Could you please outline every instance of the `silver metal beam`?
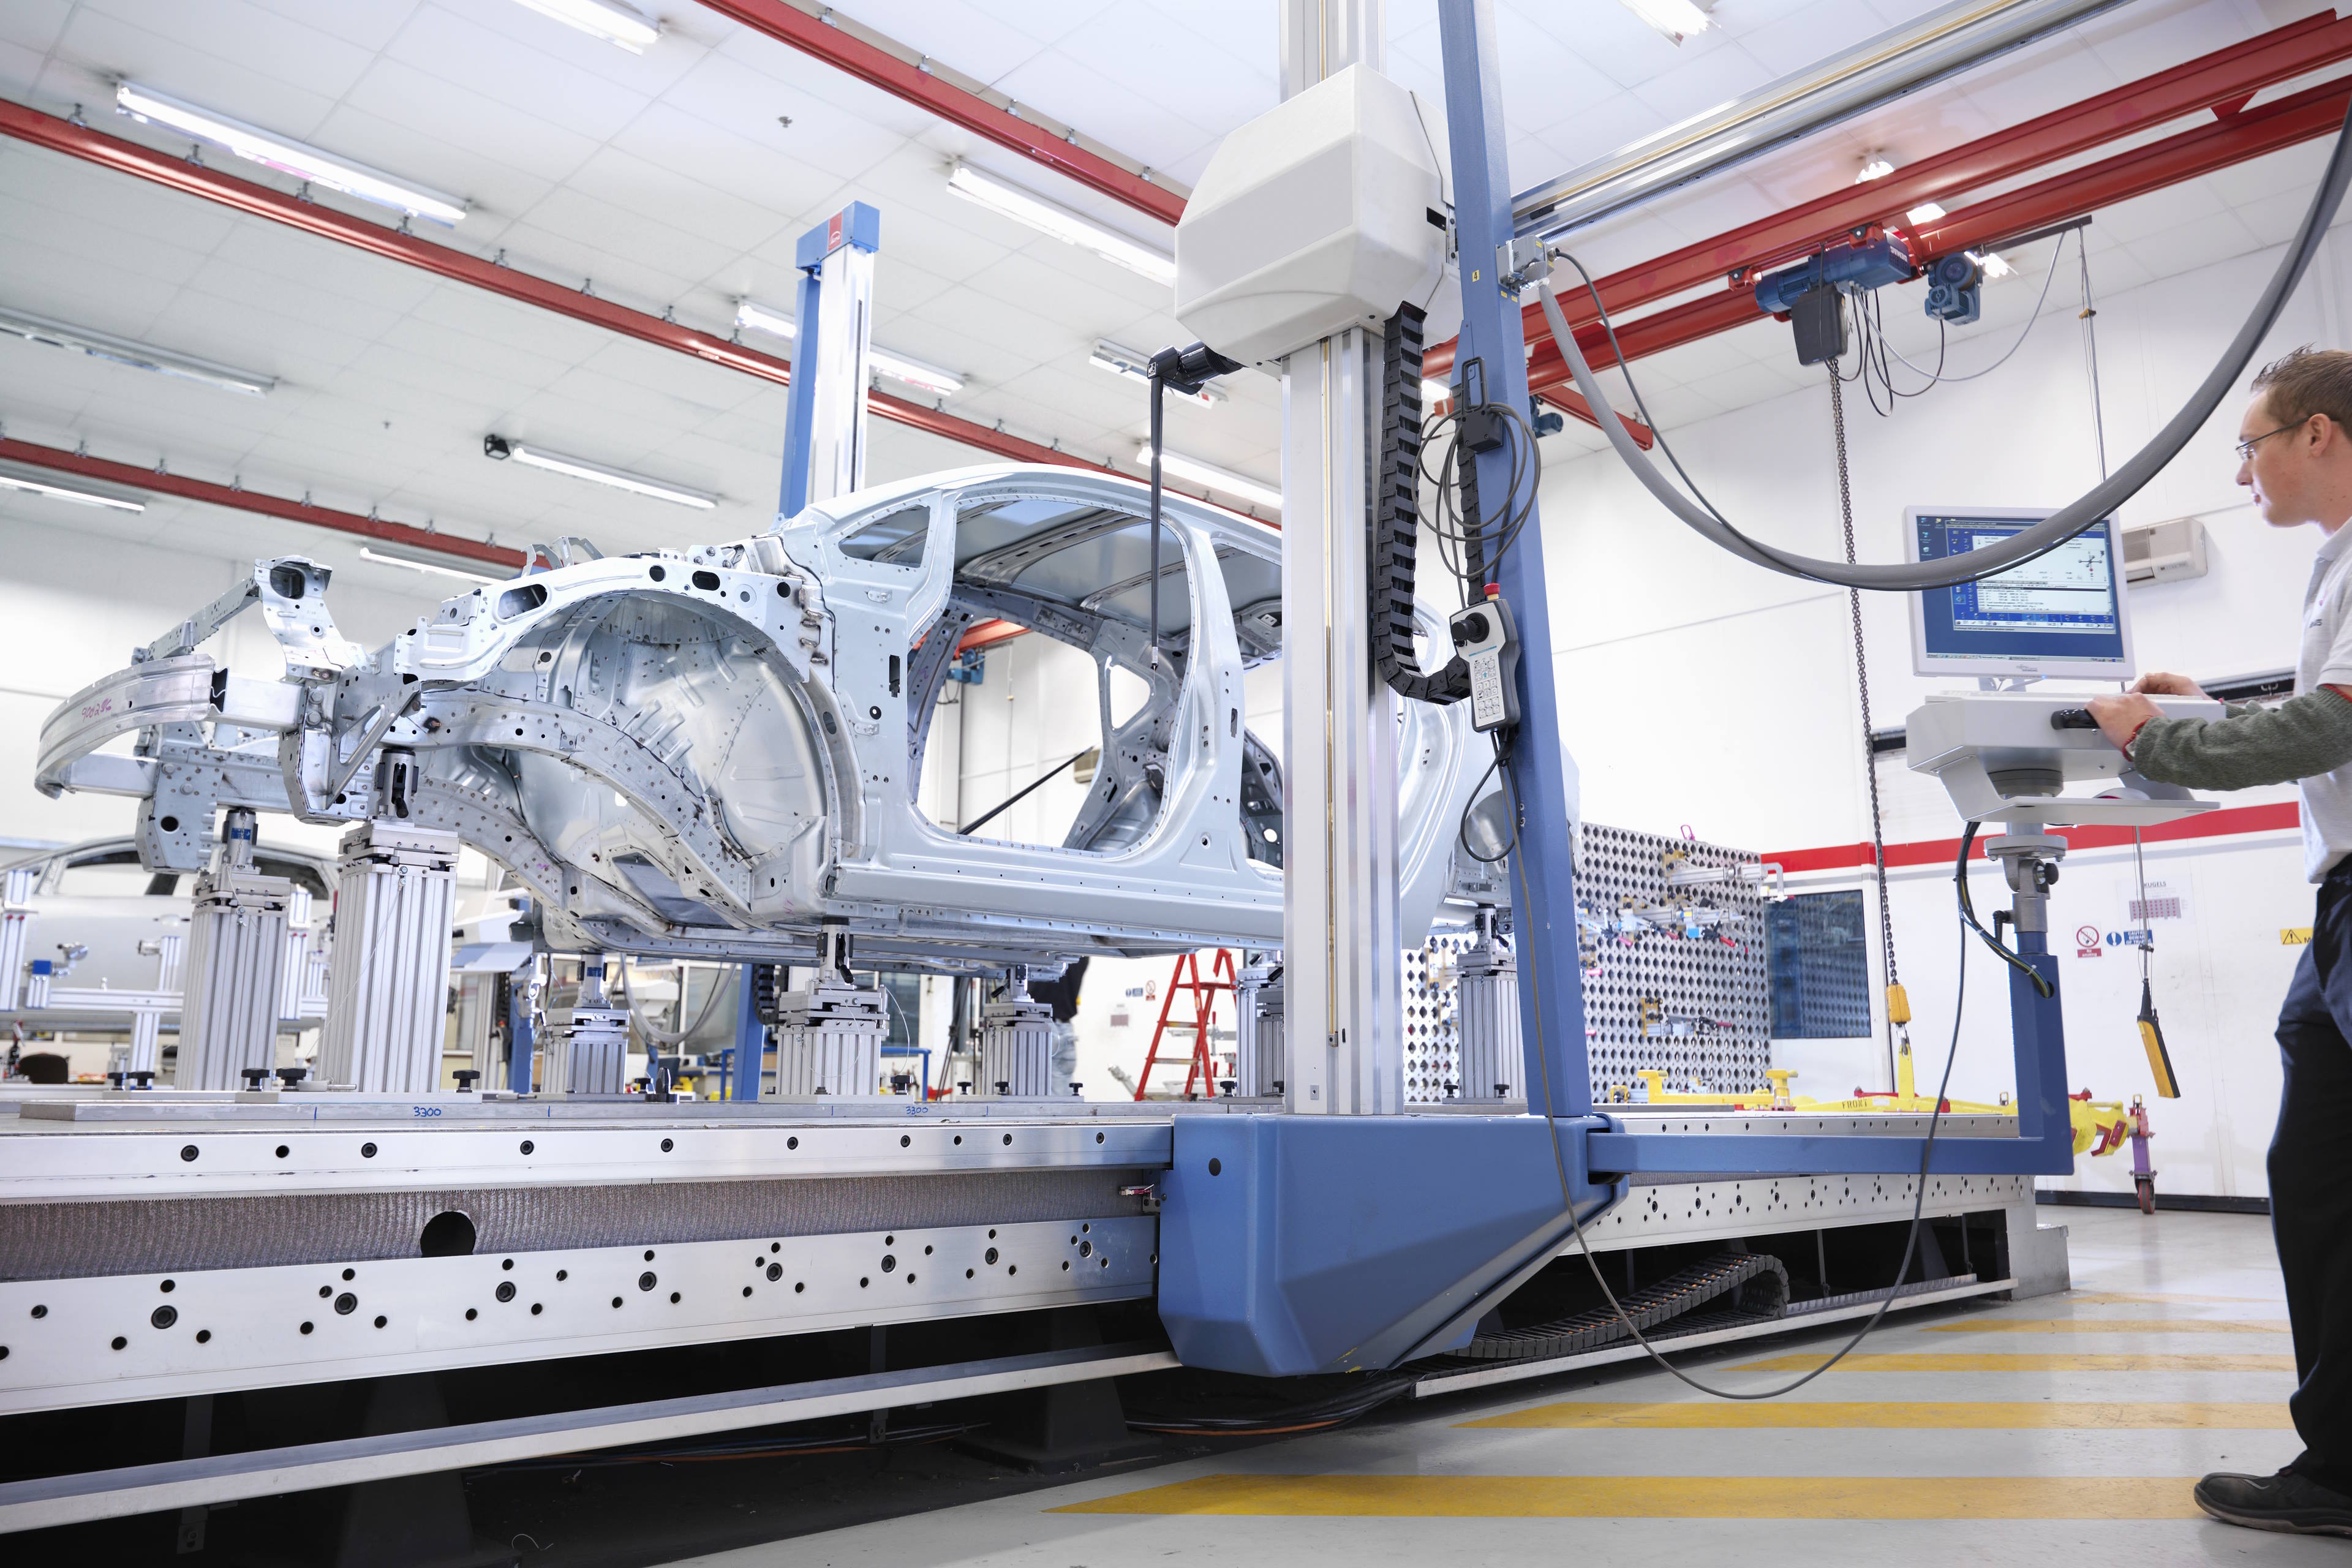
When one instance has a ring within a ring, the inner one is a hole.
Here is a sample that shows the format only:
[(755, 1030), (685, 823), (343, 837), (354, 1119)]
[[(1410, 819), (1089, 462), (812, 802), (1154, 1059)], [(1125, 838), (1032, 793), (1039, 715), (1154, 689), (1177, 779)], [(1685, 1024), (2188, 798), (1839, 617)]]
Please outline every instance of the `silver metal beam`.
[(1958, 0), (1940, 10), (1875, 37), (1844, 53), (1774, 82), (1749, 96), (1700, 114), (1515, 195), (1512, 213), (1517, 234), (1553, 237), (1654, 198), (1684, 184), (1723, 171), (1786, 142), (1826, 128), (2116, 7), (2125, 0)]
[[(1283, 933), (1286, 971), (1287, 1069), (1282, 1074), (1288, 1110), (1307, 1113), (1393, 1113), (1404, 1110), (1401, 1006), (1396, 700), (1374, 674), (1370, 647), (1368, 530), (1370, 450), (1379, 403), (1380, 339), (1354, 327), (1288, 355), (1283, 366), (1285, 510), (1283, 599), (1286, 866)], [(1353, 65), (1381, 68), (1382, 0), (1285, 0), (1280, 14), (1282, 94), (1289, 99)]]
[(0, 1485), (0, 1533), (623, 1446), (670, 1441), (786, 1422), (797, 1422), (1171, 1368), (1180, 1363), (1169, 1351), (1124, 1346), (1057, 1352), (479, 1423), (39, 1479)]

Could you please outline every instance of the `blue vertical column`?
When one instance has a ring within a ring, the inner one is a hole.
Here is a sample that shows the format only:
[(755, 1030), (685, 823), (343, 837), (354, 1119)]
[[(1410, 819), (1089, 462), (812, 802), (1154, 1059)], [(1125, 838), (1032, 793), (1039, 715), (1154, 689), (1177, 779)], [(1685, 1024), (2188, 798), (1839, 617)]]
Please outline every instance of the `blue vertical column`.
[(532, 969), (528, 965), (509, 977), (509, 1054), (508, 1089), (518, 1095), (532, 1092), (532, 1063), (534, 1042), (530, 1016), (529, 984)]
[(761, 1094), (768, 1031), (759, 1016), (756, 1005), (754, 975), (755, 964), (743, 964), (739, 969), (739, 1003), (729, 1098), (740, 1100), (758, 1100)]
[(2019, 1162), (2036, 1173), (2067, 1173), (2073, 1169), (2073, 1133), (2068, 1106), (2062, 1004), (2057, 960), (2049, 952), (2045, 931), (2019, 930), (2015, 937), (2015, 950), (2051, 987), (2051, 994), (2044, 998), (2028, 976), (2009, 968), (2020, 1140), (2042, 1144), (2040, 1159)]
[[(1533, 497), (1526, 497), (1529, 522), (1492, 575), (1510, 606), (1522, 644), (1518, 670), (1522, 718), (1509, 756), (1523, 818), (1510, 870), (1529, 1109), (1563, 1116), (1589, 1113), (1591, 1102), (1572, 875), (1572, 844), (1562, 753), (1542, 532)], [(1464, 317), (1454, 372), (1457, 387), (1471, 359), (1481, 361), (1486, 398), (1520, 410), (1528, 405), (1520, 301), (1504, 289), (1497, 274), (1496, 253), (1514, 237), (1492, 0), (1438, 0)], [(1489, 518), (1503, 516), (1520, 499), (1510, 496), (1511, 450), (1507, 446), (1475, 458), (1481, 507)]]
[(790, 519), (809, 505), (818, 395), (844, 395), (844, 389), (821, 388), (815, 370), (824, 300), (822, 273), (827, 256), (847, 244), (871, 253), (878, 250), (879, 211), (865, 203), (853, 203), (800, 237), (795, 248), (795, 266), (801, 275), (796, 293), (793, 361), (780, 496), (780, 515)]

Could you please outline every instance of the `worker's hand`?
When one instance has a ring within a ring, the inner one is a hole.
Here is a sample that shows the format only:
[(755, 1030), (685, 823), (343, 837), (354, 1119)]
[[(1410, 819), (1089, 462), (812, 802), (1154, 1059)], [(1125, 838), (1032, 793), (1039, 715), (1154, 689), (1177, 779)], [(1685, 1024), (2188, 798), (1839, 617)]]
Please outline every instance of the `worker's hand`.
[(2195, 682), (2185, 677), (2167, 672), (2153, 672), (2140, 677), (2132, 689), (2132, 692), (2158, 695), (2168, 695), (2203, 699), (2208, 696)]
[(2147, 696), (2136, 693), (2094, 698), (2085, 705), (2103, 735), (2119, 750), (2126, 750), (2145, 721), (2161, 716), (2160, 710)]

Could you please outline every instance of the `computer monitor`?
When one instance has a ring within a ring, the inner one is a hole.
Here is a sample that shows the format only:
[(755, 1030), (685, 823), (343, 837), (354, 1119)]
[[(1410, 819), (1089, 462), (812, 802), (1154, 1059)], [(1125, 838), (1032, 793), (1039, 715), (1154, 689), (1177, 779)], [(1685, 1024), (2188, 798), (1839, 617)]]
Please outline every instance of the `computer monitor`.
[[(1910, 622), (1916, 674), (1994, 677), (2128, 679), (2134, 669), (2117, 525), (2111, 516), (2047, 554), (1979, 581), (1910, 595)], [(2014, 535), (2051, 515), (2046, 511), (1990, 508), (1914, 507), (1905, 512), (1911, 559), (1926, 563), (1962, 555)]]

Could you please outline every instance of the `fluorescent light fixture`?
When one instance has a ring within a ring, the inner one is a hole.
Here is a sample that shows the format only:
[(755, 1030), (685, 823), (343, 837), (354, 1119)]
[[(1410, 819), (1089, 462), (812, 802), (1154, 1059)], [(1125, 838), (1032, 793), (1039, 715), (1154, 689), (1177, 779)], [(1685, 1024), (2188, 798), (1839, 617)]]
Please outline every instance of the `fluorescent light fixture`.
[(128, 496), (77, 483), (34, 477), (34, 472), (13, 466), (0, 468), (0, 490), (37, 495), (77, 504), (135, 513), (144, 511), (144, 503)]
[(1058, 239), (1076, 246), (1161, 284), (1172, 286), (1177, 273), (1173, 256), (1116, 232), (1048, 198), (996, 178), (959, 161), (950, 168), (949, 189), (974, 203)]
[(1935, 202), (1929, 201), (1908, 209), (1906, 215), (1906, 221), (1916, 227), (1937, 221), (1947, 216), (1946, 209)]
[(509, 460), (698, 510), (713, 510), (718, 497), (581, 458), (561, 455), (493, 434), (484, 437), (484, 454), (495, 459)]
[(1884, 178), (1895, 172), (1895, 166), (1883, 153), (1873, 153), (1866, 155), (1853, 183), (1858, 184)]
[(363, 560), (441, 576), (484, 584), (508, 581), (509, 576), (464, 569), (423, 557), (390, 552), (392, 547), (380, 548), (363, 544), (358, 552)]
[[(943, 396), (953, 395), (964, 386), (964, 379), (951, 372), (880, 348), (868, 342), (867, 363), (872, 372), (919, 389)], [(790, 340), (796, 340), (796, 323), (793, 319), (745, 300), (738, 300), (736, 325), (740, 328), (762, 331)]]
[[(1105, 340), (1098, 340), (1094, 347), (1087, 363), (1095, 368), (1150, 384), (1150, 356)], [(1186, 394), (1170, 389), (1171, 395), (1186, 399), (1206, 408), (1224, 400), (1224, 394), (1213, 386), (1204, 386), (1199, 393)]]
[(635, 54), (643, 54), (662, 34), (658, 24), (616, 0), (518, 0), (527, 7)]
[(1971, 252), (1967, 253), (1981, 266), (1986, 280), (1997, 280), (2015, 276), (2017, 270), (2005, 258), (1997, 253), (1989, 251), (1984, 253)]
[(1622, 0), (1628, 9), (1673, 42), (1679, 44), (1687, 37), (1707, 30), (1712, 25), (1709, 16), (1691, 0)]
[(255, 396), (264, 395), (276, 385), (275, 378), (23, 312), (0, 309), (0, 331), (35, 342), (76, 352), (113, 363)]
[(1422, 396), (1424, 407), (1450, 400), (1454, 395), (1449, 383), (1424, 379), (1422, 383)]
[(172, 129), (301, 180), (451, 226), (467, 215), (462, 200), (123, 80), (116, 86), (117, 110), (141, 121)]
[[(1209, 488), (1279, 511), (1284, 502), (1280, 491), (1234, 472), (1162, 448), (1160, 458), (1163, 474), (1188, 479)], [(1148, 443), (1139, 446), (1137, 461), (1148, 470), (1150, 464), (1152, 449)]]

